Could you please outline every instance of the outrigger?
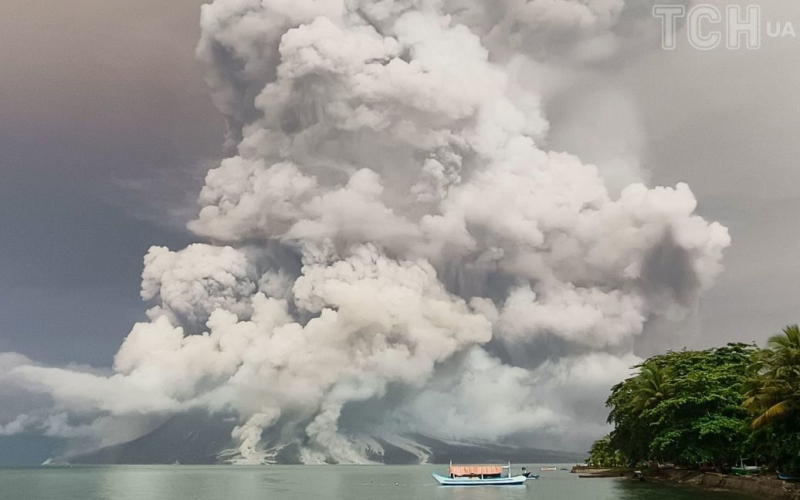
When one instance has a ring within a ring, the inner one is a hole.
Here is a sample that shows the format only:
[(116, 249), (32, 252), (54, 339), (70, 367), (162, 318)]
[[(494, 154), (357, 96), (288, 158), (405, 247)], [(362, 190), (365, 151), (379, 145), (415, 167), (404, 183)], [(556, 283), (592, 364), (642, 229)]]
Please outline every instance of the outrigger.
[(524, 475), (511, 476), (511, 462), (504, 466), (498, 465), (453, 465), (451, 460), (449, 468), (449, 476), (444, 476), (434, 473), (432, 475), (440, 485), (456, 486), (503, 485), (524, 485), (528, 478)]

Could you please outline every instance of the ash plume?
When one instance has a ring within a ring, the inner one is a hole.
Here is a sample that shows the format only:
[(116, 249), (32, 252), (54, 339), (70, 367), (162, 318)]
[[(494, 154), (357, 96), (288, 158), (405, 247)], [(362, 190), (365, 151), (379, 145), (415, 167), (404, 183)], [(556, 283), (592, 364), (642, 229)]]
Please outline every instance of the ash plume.
[[(642, 22), (642, 7), (622, 0), (577, 1), (357, 0), (217, 0), (203, 7), (199, 57), (208, 64), (213, 101), (228, 120), (227, 159), (207, 173), (190, 230), (207, 241), (183, 249), (151, 248), (144, 260), (142, 298), (150, 304), (149, 321), (135, 325), (116, 355), (112, 374), (18, 362), (0, 366), (0, 378), (53, 401), (50, 408), (35, 410), (3, 427), (35, 426), (56, 413), (101, 435), (110, 420), (202, 409), (236, 417), (234, 462), (268, 463), (282, 446), (295, 445), (305, 463), (363, 463), (381, 446), (374, 437), (409, 448), (406, 437), (415, 433), (456, 440), (508, 440), (521, 435), (534, 444), (577, 449), (604, 430), (604, 415), (595, 412), (607, 387), (627, 374), (651, 336), (667, 336), (693, 316), (700, 294), (715, 282), (729, 238), (726, 228), (695, 215), (696, 201), (687, 185), (647, 188), (635, 151), (607, 152), (625, 141), (600, 141), (586, 153), (610, 162), (596, 165), (546, 147), (555, 127), (545, 112), (571, 90), (602, 82), (588, 98), (574, 101), (590, 110), (606, 97), (601, 64), (624, 64), (659, 27)], [(575, 125), (582, 115), (572, 108), (557, 132), (564, 145), (592, 131)], [(613, 106), (595, 116), (610, 117), (602, 126), (615, 129)], [(614, 88), (627, 126), (631, 111)], [(618, 158), (633, 158), (620, 171)]]

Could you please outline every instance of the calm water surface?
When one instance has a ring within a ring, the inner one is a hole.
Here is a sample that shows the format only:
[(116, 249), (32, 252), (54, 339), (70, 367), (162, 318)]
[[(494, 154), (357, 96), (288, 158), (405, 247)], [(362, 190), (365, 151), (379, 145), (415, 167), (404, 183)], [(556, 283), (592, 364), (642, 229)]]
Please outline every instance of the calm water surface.
[(21, 468), (0, 468), (0, 500), (218, 500), (225, 499), (246, 500), (257, 499), (314, 500), (318, 499), (347, 500), (506, 500), (529, 499), (565, 500), (744, 500), (742, 496), (639, 483), (620, 479), (582, 479), (565, 471), (541, 472), (541, 480), (528, 482), (527, 486), (497, 487), (443, 487), (436, 484), (430, 474), (434, 471), (446, 471), (446, 466), (284, 466), (262, 467), (230, 466), (124, 466)]

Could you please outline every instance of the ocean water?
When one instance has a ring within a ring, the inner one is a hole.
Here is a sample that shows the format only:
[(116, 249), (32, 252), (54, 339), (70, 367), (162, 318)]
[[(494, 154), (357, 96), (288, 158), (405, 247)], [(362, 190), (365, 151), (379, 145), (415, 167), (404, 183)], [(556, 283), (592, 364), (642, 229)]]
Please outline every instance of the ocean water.
[[(739, 500), (748, 498), (738, 495), (635, 482), (623, 479), (581, 479), (567, 471), (541, 472), (541, 479), (527, 482), (526, 486), (489, 487), (444, 487), (437, 484), (430, 475), (435, 471), (444, 472), (448, 466), (174, 466), (101, 466), (0, 468), (0, 500), (164, 500), (314, 500), (318, 499), (345, 500), (505, 500), (528, 499), (565, 500)], [(538, 473), (539, 466), (529, 467)]]

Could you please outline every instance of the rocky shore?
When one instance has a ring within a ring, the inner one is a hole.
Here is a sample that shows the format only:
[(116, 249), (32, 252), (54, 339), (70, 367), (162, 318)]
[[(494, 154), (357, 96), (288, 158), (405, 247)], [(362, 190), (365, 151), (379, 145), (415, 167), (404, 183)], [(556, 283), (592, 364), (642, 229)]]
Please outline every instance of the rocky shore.
[(749, 494), (765, 498), (775, 499), (800, 500), (800, 485), (782, 481), (774, 477), (762, 476), (735, 476), (711, 472), (703, 472), (675, 469), (664, 469), (646, 477), (649, 480), (664, 481), (704, 488), (725, 490)]
[[(774, 477), (760, 476), (735, 476), (711, 472), (703, 472), (680, 469), (663, 469), (655, 471), (645, 471), (644, 480), (651, 482), (659, 482), (683, 485), (707, 489), (723, 490), (747, 494), (764, 498), (780, 500), (800, 500), (800, 484), (787, 483)], [(581, 478), (627, 477), (633, 478), (634, 472), (629, 469), (602, 469), (576, 466), (572, 469), (572, 473), (578, 473)]]

